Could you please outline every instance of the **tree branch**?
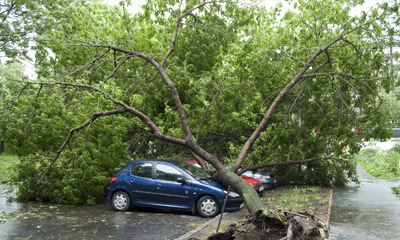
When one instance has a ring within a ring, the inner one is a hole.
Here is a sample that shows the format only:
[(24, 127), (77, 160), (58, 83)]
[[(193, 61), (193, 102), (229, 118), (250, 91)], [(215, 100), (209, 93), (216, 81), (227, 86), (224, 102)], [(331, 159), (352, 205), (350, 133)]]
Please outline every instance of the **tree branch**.
[(74, 71), (65, 75), (66, 76), (61, 77), (60, 81), (61, 80), (63, 80), (69, 76), (70, 76), (78, 72), (92, 64), (93, 64), (98, 60), (105, 56), (111, 49), (109, 49), (94, 59), (84, 65), (80, 67)]
[(171, 54), (174, 49), (178, 34), (180, 25), (183, 19), (187, 16), (192, 14), (192, 12), (208, 4), (214, 3), (217, 1), (209, 1), (201, 4), (184, 13), (183, 15), (179, 16), (178, 17), (176, 22), (174, 31), (170, 46), (169, 50), (168, 51), (165, 55), (163, 59), (160, 64), (161, 68), (162, 66), (163, 68), (167, 60)]
[(348, 35), (361, 28), (378, 20), (382, 16), (379, 16), (369, 21), (359, 25), (351, 29), (346, 29), (335, 39), (321, 48), (314, 52), (314, 54), (309, 58), (307, 62), (303, 67), (281, 91), (270, 106), (268, 110), (261, 121), (258, 126), (253, 133), (247, 140), (241, 149), (239, 154), (235, 163), (232, 167), (232, 169), (235, 173), (239, 169), (243, 162), (246, 156), (252, 147), (254, 143), (265, 129), (269, 121), (272, 117), (277, 108), (285, 97), (291, 90), (300, 80), (311, 65), (320, 54), (327, 50), (332, 46), (341, 41)]
[(299, 59), (292, 56), (285, 51), (280, 47), (278, 47), (279, 50), (283, 52), (284, 55), (297, 62), (298, 62), (303, 65), (306, 65), (306, 63)]
[(12, 0), (10, 4), (10, 7), (5, 11), (0, 13), (3, 14), (5, 12), (7, 13), (5, 14), (3, 20), (2, 18), (2, 23), (4, 23), (7, 19), (11, 12), (12, 11), (16, 8), (16, 2), (13, 0)]
[[(91, 85), (79, 84), (64, 82), (25, 82), (23, 83), (30, 84), (34, 84), (44, 86), (49, 86), (62, 85), (74, 87), (79, 88), (83, 88), (91, 90), (97, 92), (101, 93), (105, 98), (111, 101), (115, 104), (123, 107), (126, 112), (129, 112), (134, 115), (141, 119), (143, 123), (144, 123), (152, 129), (154, 133), (156, 138), (173, 143), (186, 146), (186, 144), (184, 140), (162, 134), (156, 124), (146, 115), (134, 108), (112, 97), (108, 94), (102, 90)], [(22, 82), (24, 81), (20, 81), (18, 82)]]
[(296, 98), (291, 107), (289, 111), (290, 112), (291, 112), (295, 105), (297, 101), (300, 97), (300, 96), (304, 91), (311, 83), (312, 79), (310, 79), (302, 88), (298, 94), (297, 94)]
[(235, 172), (239, 169), (243, 162), (246, 156), (250, 150), (254, 143), (265, 129), (269, 121), (272, 117), (277, 108), (285, 97), (291, 90), (300, 80), (305, 73), (310, 67), (316, 58), (323, 52), (328, 49), (333, 45), (342, 40), (344, 36), (341, 35), (331, 42), (327, 44), (323, 47), (314, 52), (314, 54), (309, 58), (307, 62), (299, 72), (293, 78), (280, 92), (271, 105), (258, 126), (243, 146), (239, 154), (235, 163), (232, 167), (232, 170)]
[(56, 155), (53, 159), (51, 163), (39, 180), (38, 180), (36, 184), (39, 185), (42, 180), (52, 167), (59, 157), (61, 153), (69, 142), (74, 133), (88, 126), (94, 121), (98, 118), (101, 117), (112, 115), (119, 114), (127, 112), (125, 109), (115, 109), (117, 110), (113, 110), (104, 112), (100, 112), (94, 113), (90, 119), (86, 122), (81, 125), (71, 129), (69, 132), (69, 134), (64, 142), (58, 150), (57, 149)]
[(103, 81), (105, 82), (109, 80), (111, 78), (112, 78), (122, 65), (125, 61), (129, 59), (129, 56), (128, 56), (125, 58), (117, 65), (115, 59), (114, 61), (114, 65), (115, 65), (114, 69), (109, 76), (106, 77)]
[(240, 175), (247, 171), (257, 170), (257, 169), (266, 167), (279, 166), (289, 165), (305, 163), (305, 162), (309, 162), (317, 160), (330, 159), (334, 159), (330, 157), (323, 157), (321, 158), (313, 158), (301, 160), (291, 161), (280, 162), (270, 163), (261, 164), (252, 166), (242, 169), (236, 173), (239, 175)]

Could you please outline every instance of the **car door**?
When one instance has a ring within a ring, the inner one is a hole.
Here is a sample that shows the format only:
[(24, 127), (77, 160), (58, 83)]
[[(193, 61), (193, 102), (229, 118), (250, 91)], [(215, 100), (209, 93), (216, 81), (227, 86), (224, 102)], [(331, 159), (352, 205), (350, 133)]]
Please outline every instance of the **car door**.
[(131, 166), (129, 178), (128, 176), (127, 180), (128, 184), (128, 188), (131, 193), (133, 200), (132, 198), (134, 204), (150, 205), (156, 201), (156, 184), (153, 178), (152, 179), (153, 173), (153, 163), (141, 163), (139, 164), (135, 164)]
[(160, 204), (165, 206), (178, 208), (191, 209), (193, 206), (190, 196), (193, 191), (191, 186), (189, 182), (183, 183), (177, 182), (178, 178), (186, 178), (184, 174), (177, 168), (170, 165), (160, 163), (156, 165), (156, 177), (155, 181), (157, 189), (157, 193), (159, 197), (158, 200)]

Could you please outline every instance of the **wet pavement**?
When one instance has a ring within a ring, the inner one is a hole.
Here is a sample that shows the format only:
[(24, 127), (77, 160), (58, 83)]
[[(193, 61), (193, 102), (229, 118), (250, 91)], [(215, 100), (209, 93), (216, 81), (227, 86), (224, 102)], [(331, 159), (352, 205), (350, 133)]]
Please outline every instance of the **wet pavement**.
[(391, 188), (391, 187), (400, 185), (400, 181), (383, 180), (375, 178), (366, 173), (362, 168), (358, 167), (359, 179), (362, 184), (349, 184), (343, 187), (335, 187), (333, 191), (333, 199), (331, 211), (330, 226), (331, 226), (330, 237), (331, 240), (379, 240), (400, 239), (399, 228), (400, 230), (400, 199), (396, 197)]
[(151, 240), (162, 239), (174, 239), (197, 227), (208, 220), (188, 213), (140, 208), (135, 208), (131, 211), (127, 212), (116, 212), (106, 203), (95, 206), (71, 206), (52, 204), (46, 204), (33, 202), (21, 203), (6, 200), (13, 194), (8, 193), (5, 185), (0, 185), (0, 239), (4, 240), (13, 239), (122, 239), (120, 240), (129, 239)]

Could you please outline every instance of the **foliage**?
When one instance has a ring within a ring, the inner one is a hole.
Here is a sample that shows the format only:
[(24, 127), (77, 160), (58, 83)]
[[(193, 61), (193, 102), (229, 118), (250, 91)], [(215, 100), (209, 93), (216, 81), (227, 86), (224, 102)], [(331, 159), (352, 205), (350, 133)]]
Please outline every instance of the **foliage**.
[[(20, 158), (20, 163), (15, 169), (15, 178), (23, 182), (17, 182), (19, 199), (28, 200), (40, 200), (60, 203), (79, 204), (95, 204), (104, 197), (104, 188), (112, 174), (129, 160), (126, 144), (122, 142), (128, 128), (132, 125), (132, 121), (121, 116), (113, 116), (96, 121), (83, 131), (73, 136), (72, 142), (68, 146), (54, 168), (39, 185), (36, 184), (54, 156), (57, 149), (63, 142), (70, 128), (80, 124), (88, 118), (88, 114), (85, 110), (89, 108), (94, 110), (102, 106), (102, 99), (84, 98), (85, 93), (74, 91), (70, 92), (65, 89), (59, 89), (59, 94), (73, 94), (76, 98), (71, 100), (68, 104), (64, 105), (65, 98), (56, 98), (51, 94), (47, 96), (43, 94), (42, 99), (49, 97), (54, 104), (43, 108), (34, 109), (26, 112), (26, 118), (30, 119), (30, 123), (22, 126), (18, 119), (10, 125), (6, 135), (14, 137), (7, 139), (6, 143), (7, 149), (16, 153)], [(42, 134), (34, 134), (38, 129)], [(57, 100), (62, 102), (57, 104)], [(62, 104), (63, 108), (58, 108)], [(33, 136), (28, 138), (25, 136)]]
[(381, 178), (390, 179), (395, 179), (400, 180), (400, 151), (399, 153), (400, 145), (396, 144), (392, 150), (382, 151), (374, 149), (364, 149), (359, 152), (355, 157), (356, 161), (359, 162), (364, 169), (373, 176)]
[[(5, 64), (0, 63), (0, 110), (1, 108), (0, 115), (3, 121), (7, 119), (6, 115), (8, 115), (7, 111), (10, 107), (13, 98), (19, 95), (18, 89), (21, 89), (22, 84), (14, 81), (10, 81), (10, 79), (28, 80), (28, 78), (23, 74), (24, 70), (23, 65), (15, 62), (9, 62)], [(0, 123), (0, 154), (7, 150), (3, 148), (7, 129), (6, 125)]]
[(10, 173), (15, 164), (19, 163), (18, 162), (18, 158), (16, 156), (12, 155), (0, 155), (0, 181), (4, 181), (9, 180), (11, 179), (11, 175)]
[(70, 1), (58, 0), (0, 0), (0, 52), (4, 55), (0, 57), (6, 57), (10, 59), (24, 59), (27, 57), (27, 53), (29, 49), (29, 45), (36, 32), (43, 28), (47, 28), (51, 24), (51, 19), (54, 15), (49, 14), (49, 10), (53, 12), (62, 10), (62, 8)]
[[(101, 199), (108, 177), (130, 157), (135, 159), (167, 157), (180, 159), (192, 157), (187, 149), (195, 150), (204, 156), (214, 156), (229, 166), (233, 165), (246, 142), (271, 110), (269, 121), (245, 158), (244, 166), (277, 162), (321, 158), (301, 166), (278, 167), (274, 169), (283, 182), (297, 181), (309, 183), (342, 185), (349, 180), (355, 180), (355, 164), (350, 155), (359, 151), (363, 139), (388, 137), (391, 115), (382, 110), (383, 103), (375, 93), (389, 91), (394, 85), (394, 78), (382, 48), (397, 32), (385, 21), (391, 13), (397, 18), (396, 4), (353, 16), (350, 11), (361, 2), (346, 0), (337, 1), (301, 0), (293, 4), (293, 9), (283, 14), (280, 7), (269, 10), (254, 4), (242, 5), (234, 1), (209, 3), (184, 16), (187, 11), (201, 3), (197, 1), (147, 1), (142, 12), (133, 16), (126, 11), (125, 4), (110, 7), (98, 1), (74, 0), (64, 6), (44, 9), (43, 27), (35, 29), (37, 83), (28, 82), (12, 87), (15, 94), (3, 101), (8, 110), (0, 112), (6, 147), (20, 157), (21, 161), (16, 170), (15, 179), (19, 181), (19, 198), (78, 204), (92, 204)], [(84, 127), (73, 135), (57, 159), (57, 153), (67, 137), (70, 130), (85, 123)], [(137, 110), (134, 115), (123, 114), (111, 115), (105, 114), (116, 109)], [(177, 19), (182, 20), (174, 47), (170, 48)], [(37, 184), (53, 160), (57, 160), (43, 180)], [(285, 93), (279, 92), (295, 80), (295, 85)], [(312, 55), (332, 43), (311, 62)], [(88, 121), (96, 113), (103, 113), (102, 117)], [(363, 129), (361, 133), (353, 133), (353, 128)], [(382, 34), (389, 28), (388, 36)], [(150, 122), (157, 126), (158, 133)], [(199, 145), (188, 145), (192, 141)], [(287, 97), (276, 101), (282, 95)]]
[(392, 190), (396, 193), (399, 198), (400, 196), (400, 186), (396, 186), (398, 187), (392, 187)]
[(390, 116), (391, 122), (391, 127), (399, 127), (400, 125), (399, 123), (400, 119), (400, 110), (399, 91), (395, 90), (388, 94), (381, 94), (383, 100), (383, 104), (382, 109), (384, 109), (386, 113)]

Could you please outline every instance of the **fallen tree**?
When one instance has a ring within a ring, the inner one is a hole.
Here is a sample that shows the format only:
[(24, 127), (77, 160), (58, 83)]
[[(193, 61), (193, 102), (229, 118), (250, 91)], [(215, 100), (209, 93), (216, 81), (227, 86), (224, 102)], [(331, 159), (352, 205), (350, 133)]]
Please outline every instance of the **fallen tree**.
[[(79, 1), (65, 9), (54, 29), (38, 33), (38, 81), (25, 81), (17, 100), (2, 122), (9, 126), (6, 143), (17, 149), (19, 154), (26, 157), (17, 168), (16, 178), (23, 181), (19, 186), (21, 198), (65, 202), (93, 204), (99, 197), (110, 173), (115, 170), (127, 151), (126, 144), (121, 141), (130, 128), (141, 129), (159, 141), (181, 146), (196, 157), (209, 163), (215, 168), (221, 181), (243, 196), (247, 208), (251, 214), (265, 207), (252, 187), (236, 174), (247, 160), (249, 165), (256, 165), (255, 161), (274, 160), (275, 156), (285, 156), (289, 163), (293, 159), (306, 159), (320, 158), (318, 172), (331, 182), (354, 176), (355, 168), (349, 161), (330, 161), (325, 156), (346, 154), (338, 143), (343, 137), (357, 151), (362, 138), (351, 133), (353, 125), (360, 125), (377, 130), (366, 137), (385, 136), (384, 126), (389, 120), (375, 107), (381, 104), (376, 94), (381, 88), (389, 89), (394, 81), (390, 67), (384, 61), (382, 42), (390, 42), (390, 37), (398, 31), (384, 24), (389, 17), (398, 17), (398, 5), (385, 4), (375, 10), (352, 17), (351, 9), (358, 4), (350, 0), (336, 1), (315, 1), (299, 1), (296, 11), (290, 11), (281, 17), (279, 8), (270, 11), (256, 6), (242, 6), (232, 1), (182, 2), (147, 1), (142, 14), (132, 17), (122, 8), (110, 9), (98, 3)], [(199, 139), (219, 126), (233, 131), (239, 126), (240, 130), (251, 130), (218, 149), (216, 142), (208, 143)], [(216, 155), (221, 148), (230, 148), (224, 157), (228, 164), (224, 164)], [(317, 136), (313, 135), (316, 127), (327, 130)], [(191, 47), (191, 41), (201, 41), (201, 48)], [(96, 184), (101, 186), (91, 195), (86, 195)], [(289, 126), (292, 134), (287, 134), (281, 129)], [(388, 27), (389, 37), (381, 34)], [(50, 57), (49, 50), (55, 53), (55, 57)], [(360, 108), (365, 115), (357, 114)], [(205, 128), (205, 120), (211, 121)], [(33, 93), (24, 95), (28, 89)]]

